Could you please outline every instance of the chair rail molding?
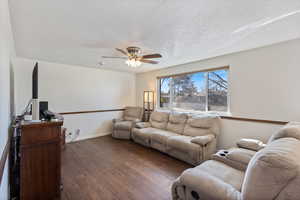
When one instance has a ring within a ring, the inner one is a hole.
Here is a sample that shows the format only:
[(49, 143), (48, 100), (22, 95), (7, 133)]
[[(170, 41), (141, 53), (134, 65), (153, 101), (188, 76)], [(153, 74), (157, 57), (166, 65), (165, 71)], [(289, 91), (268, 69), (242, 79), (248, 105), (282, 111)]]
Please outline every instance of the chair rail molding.
[(264, 119), (248, 118), (241, 117), (227, 116), (220, 116), (222, 120), (223, 119), (233, 120), (242, 121), (248, 122), (265, 123), (272, 124), (281, 125), (285, 125), (289, 122), (287, 121), (271, 120)]
[(126, 109), (108, 109), (104, 110), (97, 110), (81, 111), (65, 112), (58, 113), (61, 115), (68, 115), (81, 114), (92, 113), (107, 112), (114, 112), (123, 111)]
[[(260, 123), (264, 123), (280, 125), (284, 125), (288, 123), (288, 121), (272, 120), (264, 119), (250, 118), (240, 117), (230, 116), (220, 115), (221, 119), (232, 120), (249, 122)], [(110, 109), (96, 110), (82, 111), (64, 112), (59, 113), (59, 114), (64, 115), (84, 114), (89, 113), (109, 112), (117, 112), (126, 110), (123, 108), (119, 108), (121, 109)]]

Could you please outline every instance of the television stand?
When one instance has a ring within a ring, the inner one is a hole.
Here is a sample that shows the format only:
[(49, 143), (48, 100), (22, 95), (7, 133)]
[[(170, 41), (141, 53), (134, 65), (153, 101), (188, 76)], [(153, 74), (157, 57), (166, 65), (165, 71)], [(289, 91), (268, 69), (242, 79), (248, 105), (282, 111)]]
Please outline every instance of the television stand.
[(17, 157), (17, 165), (13, 166), (14, 170), (19, 178), (12, 179), (18, 183), (13, 183), (13, 187), (18, 187), (13, 189), (13, 191), (17, 191), (15, 195), (19, 200), (53, 200), (60, 199), (61, 183), (61, 126), (63, 125), (63, 121), (49, 122), (30, 122), (22, 121), (16, 128), (19, 141), (13, 143), (19, 147), (12, 149), (17, 149), (18, 153), (14, 153)]

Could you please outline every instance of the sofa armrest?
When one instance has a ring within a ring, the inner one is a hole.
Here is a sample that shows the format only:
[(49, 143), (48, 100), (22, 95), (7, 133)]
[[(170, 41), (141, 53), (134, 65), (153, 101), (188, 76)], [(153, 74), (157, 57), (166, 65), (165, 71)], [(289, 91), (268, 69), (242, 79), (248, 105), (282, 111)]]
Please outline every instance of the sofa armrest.
[(212, 160), (215, 160), (223, 163), (227, 165), (242, 171), (246, 171), (248, 164), (252, 158), (256, 153), (256, 151), (251, 150), (243, 148), (230, 148), (232, 149), (224, 150), (220, 150), (216, 153), (211, 156)]
[(136, 124), (141, 123), (142, 123), (140, 119), (135, 119), (133, 120), (132, 121), (132, 128), (135, 128), (136, 126)]
[(243, 164), (248, 165), (253, 156), (255, 155), (256, 151), (254, 151), (247, 149), (239, 148), (235, 148), (237, 149), (233, 149), (229, 150), (229, 152), (227, 156), (227, 158), (233, 161), (242, 163)]
[(241, 195), (240, 191), (239, 191), (231, 185), (218, 178), (200, 170), (194, 170), (190, 169), (192, 170), (186, 170), (181, 176), (179, 180), (182, 185), (183, 185), (191, 191), (194, 191), (194, 196), (198, 196), (202, 198), (200, 199), (219, 200), (224, 199), (237, 200), (241, 199)]
[(136, 119), (132, 121), (135, 123), (139, 123), (143, 122), (139, 119)]
[(135, 127), (140, 129), (145, 128), (151, 127), (151, 124), (148, 122), (139, 122), (135, 124)]
[(245, 139), (241, 139), (237, 142), (237, 146), (241, 148), (250, 149), (248, 150), (258, 151), (265, 147), (267, 145), (265, 144), (261, 141), (256, 139), (247, 139), (243, 138)]
[(204, 146), (212, 141), (214, 141), (212, 140), (216, 137), (212, 134), (208, 134), (208, 135), (201, 136), (197, 136), (192, 139), (191, 142), (199, 145)]

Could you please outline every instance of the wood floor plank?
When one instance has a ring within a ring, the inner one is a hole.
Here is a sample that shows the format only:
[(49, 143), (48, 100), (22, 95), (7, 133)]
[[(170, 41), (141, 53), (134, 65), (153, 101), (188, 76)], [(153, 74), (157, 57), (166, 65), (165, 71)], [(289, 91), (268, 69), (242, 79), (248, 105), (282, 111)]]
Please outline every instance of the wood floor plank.
[(138, 145), (131, 141), (113, 139), (110, 135), (98, 138), (67, 144), (63, 153), (62, 168), (62, 176), (64, 188), (62, 195), (62, 200), (154, 200), (171, 200), (171, 183), (186, 169), (192, 167), (190, 165), (175, 159), (158, 151)]

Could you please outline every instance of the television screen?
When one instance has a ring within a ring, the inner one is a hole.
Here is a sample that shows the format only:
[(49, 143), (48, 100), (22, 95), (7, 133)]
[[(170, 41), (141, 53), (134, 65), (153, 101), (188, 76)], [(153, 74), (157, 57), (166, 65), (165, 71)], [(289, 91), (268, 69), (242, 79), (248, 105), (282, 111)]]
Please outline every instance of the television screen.
[(32, 81), (32, 98), (34, 99), (38, 99), (38, 63), (36, 63), (34, 69), (33, 68)]

